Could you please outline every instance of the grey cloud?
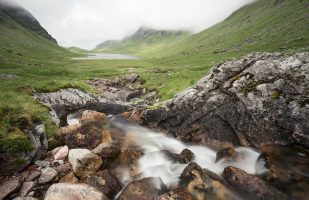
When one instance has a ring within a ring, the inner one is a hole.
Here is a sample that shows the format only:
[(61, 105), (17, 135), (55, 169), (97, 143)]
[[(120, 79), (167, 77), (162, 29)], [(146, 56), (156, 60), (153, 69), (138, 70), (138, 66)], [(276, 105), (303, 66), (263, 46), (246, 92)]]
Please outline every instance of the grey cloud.
[(134, 32), (139, 26), (143, 25), (159, 29), (183, 29), (197, 32), (209, 27), (223, 20), (238, 8), (254, 0), (12, 0), (27, 9), (33, 14), (48, 31), (51, 34), (57, 39), (60, 45), (67, 46), (76, 46), (88, 49), (92, 48), (99, 43), (109, 39), (120, 39)]

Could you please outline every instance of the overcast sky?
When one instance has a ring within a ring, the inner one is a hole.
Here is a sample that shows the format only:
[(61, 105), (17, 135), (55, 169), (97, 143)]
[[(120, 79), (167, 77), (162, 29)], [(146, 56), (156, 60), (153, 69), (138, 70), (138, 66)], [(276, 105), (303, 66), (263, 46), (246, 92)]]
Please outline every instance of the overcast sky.
[(19, 4), (31, 12), (38, 20), (45, 29), (57, 40), (59, 44), (66, 47), (75, 46), (87, 49), (92, 49), (98, 44), (106, 40), (113, 39), (120, 39), (134, 32), (142, 25), (158, 29), (185, 29), (197, 32), (202, 30), (224, 19), (237, 9), (254, 0), (12, 0)]

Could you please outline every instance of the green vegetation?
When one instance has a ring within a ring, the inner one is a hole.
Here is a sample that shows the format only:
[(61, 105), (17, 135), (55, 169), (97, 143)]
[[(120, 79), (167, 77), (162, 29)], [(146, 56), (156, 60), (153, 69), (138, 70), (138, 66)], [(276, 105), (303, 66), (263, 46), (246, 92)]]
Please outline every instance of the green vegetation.
[[(227, 59), (240, 57), (248, 53), (256, 51), (283, 51), (287, 52), (308, 51), (309, 36), (308, 23), (308, 1), (292, 0), (281, 1), (277, 5), (275, 0), (260, 0), (238, 10), (226, 20), (200, 33), (193, 35), (184, 32), (178, 36), (157, 37), (149, 35), (140, 39), (135, 35), (121, 45), (112, 43), (105, 46), (103, 51), (122, 53), (130, 53), (144, 56), (144, 60), (71, 60), (72, 56), (80, 56), (81, 50), (69, 49), (75, 53), (70, 52), (51, 41), (26, 28), (4, 13), (0, 12), (0, 74), (8, 74), (17, 75), (15, 79), (0, 78), (0, 151), (12, 153), (29, 149), (27, 140), (20, 131), (24, 124), (31, 126), (40, 121), (44, 123), (47, 129), (47, 133), (50, 138), (56, 135), (57, 128), (51, 121), (48, 115), (48, 109), (35, 101), (32, 97), (33, 91), (55, 91), (62, 88), (73, 87), (90, 92), (96, 92), (94, 88), (87, 84), (87, 80), (94, 78), (121, 76), (135, 70), (145, 81), (144, 86), (151, 90), (157, 90), (161, 100), (172, 98), (175, 94), (191, 85), (204, 76), (213, 65)], [(246, 89), (254, 89), (254, 84)], [(14, 143), (12, 139), (20, 142)], [(26, 145), (16, 145), (21, 143)]]

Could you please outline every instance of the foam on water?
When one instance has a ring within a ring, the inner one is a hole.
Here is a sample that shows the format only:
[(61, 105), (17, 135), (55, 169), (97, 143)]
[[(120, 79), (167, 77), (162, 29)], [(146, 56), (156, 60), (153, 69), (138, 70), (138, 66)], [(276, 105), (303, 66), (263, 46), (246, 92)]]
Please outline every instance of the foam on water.
[(113, 116), (109, 116), (109, 123), (113, 126), (125, 131), (125, 135), (129, 135), (132, 141), (143, 150), (144, 154), (138, 161), (138, 167), (142, 174), (140, 178), (153, 177), (160, 177), (167, 186), (176, 186), (178, 183), (178, 179), (187, 164), (182, 164), (174, 162), (167, 157), (161, 150), (166, 150), (170, 152), (179, 154), (184, 148), (190, 149), (195, 155), (194, 161), (203, 168), (205, 168), (219, 175), (223, 172), (224, 168), (228, 166), (234, 166), (252, 174), (256, 174), (256, 164), (260, 154), (252, 149), (245, 147), (238, 147), (234, 149), (238, 152), (240, 158), (236, 161), (229, 161), (229, 162), (222, 160), (215, 162), (216, 158), (216, 152), (213, 150), (204, 146), (196, 145), (187, 145), (176, 139), (161, 133), (156, 132), (132, 123), (126, 122), (124, 123), (123, 119), (119, 119), (119, 117)]

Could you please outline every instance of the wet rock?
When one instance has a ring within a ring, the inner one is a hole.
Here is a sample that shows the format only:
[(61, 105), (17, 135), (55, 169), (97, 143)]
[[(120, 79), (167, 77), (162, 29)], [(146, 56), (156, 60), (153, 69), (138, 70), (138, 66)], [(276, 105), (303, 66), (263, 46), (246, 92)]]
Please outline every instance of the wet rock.
[(53, 184), (48, 190), (45, 197), (45, 200), (74, 200), (108, 200), (108, 199), (105, 195), (94, 188), (86, 184), (73, 184), (63, 183), (59, 183), (57, 184)]
[(33, 171), (26, 179), (26, 181), (32, 181), (39, 177), (41, 174), (41, 172), (39, 171)]
[(58, 173), (57, 171), (50, 167), (44, 169), (43, 168), (42, 173), (38, 181), (41, 184), (45, 184), (50, 182), (57, 177)]
[(65, 146), (58, 150), (56, 154), (54, 155), (54, 159), (57, 160), (65, 160), (68, 154), (69, 150), (68, 146), (66, 144)]
[(229, 167), (225, 168), (222, 175), (227, 182), (234, 188), (239, 192), (244, 195), (246, 195), (246, 198), (261, 199), (291, 199), (287, 195), (279, 191), (271, 186), (266, 184), (263, 180), (254, 175), (248, 174), (244, 171), (234, 167)]
[(68, 174), (71, 170), (71, 165), (68, 163), (64, 164), (62, 164), (54, 168), (59, 174), (60, 175), (62, 176)]
[(238, 154), (233, 148), (229, 147), (225, 148), (221, 150), (216, 153), (216, 162), (217, 162), (222, 159), (225, 159), (227, 161), (235, 160), (237, 158)]
[(262, 153), (257, 163), (257, 171), (260, 175), (264, 181), (265, 181), (269, 184), (289, 193), (294, 199), (305, 199), (309, 194), (309, 184), (308, 180), (309, 176), (309, 150), (300, 146), (294, 146), (272, 145), (263, 145), (261, 148)]
[(102, 159), (111, 159), (115, 158), (121, 154), (121, 148), (119, 146), (112, 144), (101, 143), (100, 145), (95, 148), (92, 152), (101, 156)]
[(182, 151), (179, 156), (180, 158), (180, 163), (182, 164), (186, 164), (192, 161), (195, 157), (194, 153), (190, 150), (189, 149), (186, 149), (182, 150)]
[(92, 176), (88, 177), (86, 182), (90, 185), (97, 189), (107, 196), (108, 198), (113, 199), (118, 192), (120, 192), (121, 188), (121, 186), (118, 180), (111, 174), (110, 174), (108, 170), (104, 170), (91, 175)]
[(102, 159), (97, 155), (93, 153), (86, 149), (71, 149), (69, 152), (69, 161), (76, 176), (83, 178), (96, 172), (102, 164)]
[(191, 162), (183, 171), (180, 177), (179, 178), (179, 186), (186, 189), (192, 194), (193, 194), (200, 199), (206, 199), (207, 195), (211, 190), (212, 188), (212, 183), (210, 179), (205, 173), (200, 166), (193, 162)]
[(19, 196), (23, 197), (27, 196), (28, 193), (32, 191), (32, 190), (37, 184), (37, 182), (35, 181), (31, 181), (29, 182), (25, 182), (23, 183), (21, 188), (19, 192)]
[(85, 123), (81, 125), (73, 125), (73, 127), (68, 126), (70, 127), (61, 128), (61, 132), (60, 137), (61, 142), (67, 145), (70, 149), (75, 148), (83, 148), (92, 149), (96, 147), (98, 145), (103, 142), (104, 134), (104, 125), (105, 125), (103, 121), (93, 121), (91, 122)]
[(26, 128), (28, 129), (23, 130), (24, 134), (30, 139), (31, 143), (31, 150), (26, 151), (24, 152), (20, 152), (13, 155), (2, 153), (0, 153), (0, 158), (1, 156), (0, 163), (0, 175), (8, 175), (13, 173), (17, 171), (20, 171), (25, 168), (32, 162), (43, 157), (47, 151), (48, 146), (45, 131), (45, 125), (41, 124), (31, 128), (31, 127)]
[(196, 198), (189, 193), (186, 189), (181, 188), (177, 188), (175, 189), (170, 191), (159, 196), (160, 197), (155, 198), (155, 200), (195, 200)]
[(75, 176), (73, 172), (72, 172), (68, 173), (68, 174), (64, 176), (59, 179), (59, 183), (78, 183), (79, 181), (77, 177)]
[(40, 200), (38, 198), (32, 197), (17, 197), (12, 200)]
[(0, 200), (4, 199), (7, 196), (12, 193), (17, 191), (21, 186), (22, 181), (21, 178), (22, 177), (17, 177), (13, 178), (10, 178), (12, 179), (2, 181), (0, 184)]
[(103, 113), (98, 112), (94, 111), (87, 110), (85, 111), (84, 111), (80, 120), (82, 124), (85, 123), (95, 121), (100, 121), (104, 122), (106, 119), (106, 115)]
[(151, 109), (144, 111), (144, 120), (149, 124), (166, 130), (171, 134), (181, 139), (186, 142), (197, 142), (203, 144), (209, 145), (215, 148), (221, 148), (226, 145), (232, 145), (237, 146), (241, 145), (258, 147), (262, 144), (268, 143), (285, 144), (301, 144), (309, 148), (309, 108), (307, 90), (308, 92), (309, 70), (309, 53), (298, 53), (291, 55), (284, 55), (280, 53), (252, 53), (239, 59), (226, 61), (215, 66), (210, 70), (208, 74), (194, 85), (178, 95), (173, 99), (167, 102), (159, 108), (155, 110)]
[(119, 199), (130, 199), (139, 200), (150, 199), (154, 199), (164, 192), (165, 188), (164, 184), (160, 178), (146, 178), (139, 180), (130, 182), (123, 191), (118, 198)]

